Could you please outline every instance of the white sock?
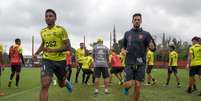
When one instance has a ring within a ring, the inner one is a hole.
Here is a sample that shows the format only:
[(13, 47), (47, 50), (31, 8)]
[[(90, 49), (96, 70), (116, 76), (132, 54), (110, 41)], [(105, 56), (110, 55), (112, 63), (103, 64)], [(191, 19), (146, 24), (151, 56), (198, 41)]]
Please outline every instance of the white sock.
[(105, 92), (108, 92), (108, 89), (105, 89)]
[(95, 92), (99, 92), (99, 90), (97, 89), (95, 89)]

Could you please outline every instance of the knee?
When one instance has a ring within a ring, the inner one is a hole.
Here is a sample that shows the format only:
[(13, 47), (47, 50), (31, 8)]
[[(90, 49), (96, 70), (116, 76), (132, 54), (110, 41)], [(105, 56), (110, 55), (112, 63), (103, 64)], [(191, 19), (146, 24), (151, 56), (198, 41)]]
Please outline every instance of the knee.
[(42, 82), (42, 89), (48, 89), (50, 84), (49, 82)]
[(135, 87), (140, 88), (141, 86), (141, 82), (140, 81), (136, 81), (135, 83)]

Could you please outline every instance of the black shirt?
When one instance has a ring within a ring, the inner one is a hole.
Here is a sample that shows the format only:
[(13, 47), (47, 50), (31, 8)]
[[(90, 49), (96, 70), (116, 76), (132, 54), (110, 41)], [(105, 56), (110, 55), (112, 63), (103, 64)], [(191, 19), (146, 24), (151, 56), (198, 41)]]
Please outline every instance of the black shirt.
[(132, 64), (141, 65), (145, 65), (146, 63), (146, 51), (150, 41), (152, 40), (154, 43), (154, 41), (150, 34), (148, 34), (150, 33), (145, 31), (141, 28), (139, 28), (137, 29), (134, 28), (132, 29), (131, 30), (126, 32), (123, 39), (123, 48), (127, 50), (128, 52), (126, 56), (125, 63), (127, 65), (134, 65)]

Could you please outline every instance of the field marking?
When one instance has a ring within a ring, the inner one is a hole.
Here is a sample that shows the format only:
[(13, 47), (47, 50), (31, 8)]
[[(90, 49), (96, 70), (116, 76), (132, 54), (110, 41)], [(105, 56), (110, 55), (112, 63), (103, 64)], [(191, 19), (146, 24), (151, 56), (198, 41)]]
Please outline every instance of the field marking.
[(5, 100), (5, 99), (13, 97), (19, 95), (26, 93), (37, 88), (40, 88), (40, 86), (39, 86), (29, 89), (16, 93), (10, 95), (0, 98), (0, 100)]

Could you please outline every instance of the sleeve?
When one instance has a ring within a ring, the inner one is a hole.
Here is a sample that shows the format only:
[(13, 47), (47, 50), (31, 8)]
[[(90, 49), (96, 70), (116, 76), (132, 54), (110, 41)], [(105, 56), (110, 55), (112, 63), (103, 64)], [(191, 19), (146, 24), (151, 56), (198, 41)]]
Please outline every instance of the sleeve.
[(61, 39), (63, 40), (67, 40), (68, 39), (68, 35), (67, 31), (63, 28), (62, 27), (62, 32)]
[(127, 40), (126, 36), (127, 38), (127, 33), (125, 33), (123, 39), (123, 48), (126, 49), (127, 47)]
[(147, 36), (145, 40), (145, 47), (148, 47), (150, 42), (152, 41), (155, 47), (155, 49), (150, 51), (155, 51), (156, 50), (156, 46), (155, 42), (150, 33), (147, 32)]

